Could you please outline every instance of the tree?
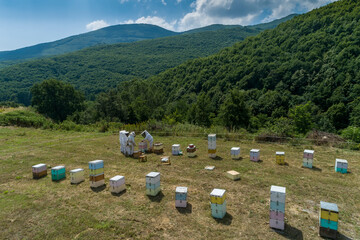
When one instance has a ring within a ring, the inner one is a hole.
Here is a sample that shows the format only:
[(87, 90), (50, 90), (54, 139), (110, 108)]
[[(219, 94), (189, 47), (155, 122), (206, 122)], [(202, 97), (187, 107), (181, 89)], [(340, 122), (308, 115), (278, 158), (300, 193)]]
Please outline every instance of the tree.
[(289, 118), (293, 120), (295, 124), (296, 131), (300, 133), (307, 133), (312, 127), (313, 126), (311, 112), (311, 106), (309, 101), (308, 103), (301, 105), (296, 106), (293, 108), (289, 110)]
[(337, 130), (345, 128), (348, 124), (348, 119), (349, 117), (347, 109), (344, 103), (340, 103), (332, 105), (328, 110), (327, 109), (326, 115), (329, 119), (332, 124)]
[(203, 93), (198, 96), (196, 104), (195, 119), (196, 124), (201, 126), (210, 127), (211, 123), (210, 116), (211, 109), (210, 106), (210, 98), (204, 93)]
[(229, 94), (224, 102), (220, 108), (220, 116), (224, 124), (229, 130), (233, 130), (241, 128), (245, 128), (248, 127), (251, 118), (250, 111), (245, 102), (245, 95), (244, 91), (232, 90)]
[(63, 121), (70, 115), (77, 111), (81, 111), (84, 107), (84, 97), (82, 93), (76, 90), (72, 85), (53, 79), (49, 80), (46, 80), (40, 83), (35, 84), (31, 89), (32, 97), (31, 104), (36, 108), (38, 112), (51, 118), (56, 121)]

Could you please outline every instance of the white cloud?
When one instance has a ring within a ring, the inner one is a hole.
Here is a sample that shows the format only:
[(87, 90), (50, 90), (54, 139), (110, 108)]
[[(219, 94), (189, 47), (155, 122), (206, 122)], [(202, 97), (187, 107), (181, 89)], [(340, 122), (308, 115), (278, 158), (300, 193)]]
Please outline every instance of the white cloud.
[(123, 4), (129, 1), (130, 0), (119, 0), (121, 4)]
[(109, 24), (105, 22), (107, 21), (101, 20), (98, 20), (94, 21), (86, 25), (86, 29), (90, 31), (99, 30), (97, 29), (103, 28), (109, 26)]
[(165, 6), (168, 4), (164, 1), (166, 0), (161, 0), (162, 4)]
[(155, 16), (146, 16), (148, 17), (143, 17), (139, 18), (136, 20), (129, 20), (121, 23), (126, 24), (143, 23), (155, 25), (159, 26), (166, 29), (174, 31), (175, 29), (176, 21), (170, 22), (170, 23), (165, 20), (165, 19)]
[(177, 3), (181, 3), (182, 0), (177, 0)]

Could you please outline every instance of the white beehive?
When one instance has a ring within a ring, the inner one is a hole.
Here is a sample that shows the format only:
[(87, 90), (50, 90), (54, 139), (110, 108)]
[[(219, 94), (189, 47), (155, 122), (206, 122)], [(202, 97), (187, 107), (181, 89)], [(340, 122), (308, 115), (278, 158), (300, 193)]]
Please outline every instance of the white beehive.
[(84, 170), (85, 169), (80, 168), (76, 169), (70, 170), (70, 175), (71, 183), (73, 184), (77, 184), (81, 182), (85, 181)]
[(126, 188), (125, 181), (125, 177), (123, 176), (118, 175), (116, 176), (111, 178), (110, 181), (110, 192), (115, 193), (119, 193), (125, 190)]
[(231, 158), (234, 159), (239, 159), (240, 157), (240, 147), (232, 147), (231, 150)]

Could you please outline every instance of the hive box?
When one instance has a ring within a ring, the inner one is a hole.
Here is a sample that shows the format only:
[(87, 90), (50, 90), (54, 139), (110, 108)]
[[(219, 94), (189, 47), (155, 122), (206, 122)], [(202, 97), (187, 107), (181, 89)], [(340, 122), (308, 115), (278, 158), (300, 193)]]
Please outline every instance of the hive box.
[(284, 187), (276, 186), (272, 185), (270, 191), (270, 221), (269, 223), (271, 228), (279, 229), (284, 231), (285, 225), (284, 219), (285, 215), (285, 208), (286, 188)]
[(110, 192), (115, 193), (119, 193), (125, 190), (126, 188), (125, 181), (125, 177), (123, 176), (118, 175), (116, 176), (111, 178), (110, 181)]
[(260, 150), (258, 149), (251, 149), (250, 152), (250, 160), (256, 162), (258, 162), (260, 159)]
[(276, 163), (280, 165), (284, 165), (285, 163), (285, 152), (276, 152)]
[(175, 196), (175, 207), (187, 208), (187, 192), (188, 188), (186, 187), (176, 187)]
[(102, 160), (93, 160), (95, 161), (90, 161), (89, 164), (89, 169), (92, 170), (104, 168), (104, 161)]
[(52, 181), (58, 181), (65, 178), (66, 177), (66, 173), (65, 166), (56, 166), (51, 169)]
[(210, 158), (216, 158), (216, 134), (209, 134), (208, 137), (208, 153)]
[(170, 157), (168, 156), (165, 156), (161, 157), (161, 163), (165, 165), (170, 165), (171, 164)]
[(179, 155), (180, 151), (180, 144), (173, 144), (172, 147), (172, 155)]
[(102, 174), (94, 175), (90, 175), (89, 178), (90, 181), (96, 182), (104, 179), (104, 173), (100, 173)]
[(150, 196), (155, 196), (159, 193), (161, 189), (160, 182), (160, 173), (158, 172), (150, 172), (150, 173), (146, 175), (146, 194)]
[(348, 161), (343, 159), (336, 159), (335, 166), (335, 172), (347, 173), (348, 165)]
[(333, 203), (323, 202), (321, 200), (320, 205), (319, 223), (320, 227), (325, 228), (331, 229), (337, 231), (338, 229), (338, 219), (339, 213), (337, 204)]
[(139, 159), (142, 153), (141, 151), (134, 151), (133, 156), (134, 159)]
[(147, 141), (143, 140), (139, 143), (139, 151), (143, 152), (144, 153), (148, 150)]
[(85, 180), (84, 173), (84, 169), (80, 168), (76, 169), (70, 170), (70, 179), (72, 184), (77, 184), (84, 181)]
[(98, 169), (90, 169), (89, 171), (89, 175), (98, 175), (104, 173), (104, 168), (100, 168)]
[(226, 214), (226, 190), (222, 189), (213, 189), (213, 190), (210, 194), (210, 199), (212, 216), (215, 218), (217, 218), (222, 219)]
[(235, 180), (239, 180), (240, 178), (240, 173), (237, 172), (233, 170), (229, 171), (226, 173), (226, 175), (227, 177), (235, 181)]
[(101, 186), (105, 185), (105, 180), (103, 179), (104, 180), (96, 181), (90, 181), (90, 187), (93, 188), (97, 188)]
[(231, 157), (232, 159), (236, 159), (236, 160), (240, 158), (240, 147), (232, 147), (231, 150)]
[(312, 159), (313, 159), (314, 155), (314, 150), (304, 150), (303, 157), (303, 158)]
[(47, 175), (47, 168), (46, 164), (39, 164), (32, 166), (32, 170), (33, 176), (34, 179), (38, 179), (43, 177)]
[(187, 148), (187, 156), (191, 158), (196, 156), (196, 146), (193, 144), (189, 144), (189, 146)]
[(154, 144), (154, 153), (157, 154), (162, 154), (164, 152), (163, 149), (163, 143), (160, 143), (158, 142)]
[(90, 187), (95, 188), (102, 186), (105, 184), (104, 175), (104, 161), (102, 160), (95, 160), (89, 162), (89, 173)]

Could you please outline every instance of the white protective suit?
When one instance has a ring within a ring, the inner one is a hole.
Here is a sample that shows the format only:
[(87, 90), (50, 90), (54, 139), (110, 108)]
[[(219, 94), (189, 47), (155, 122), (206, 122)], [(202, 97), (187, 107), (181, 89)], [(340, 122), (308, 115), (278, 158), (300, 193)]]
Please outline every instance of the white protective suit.
[(143, 131), (141, 134), (144, 138), (146, 140), (149, 142), (149, 150), (152, 150), (153, 148), (153, 138), (147, 131), (147, 130)]
[(128, 138), (127, 136), (128, 132), (124, 130), (120, 131), (119, 133), (120, 147), (121, 153), (126, 154), (126, 147)]
[(128, 156), (132, 156), (134, 152), (134, 149), (136, 145), (135, 140), (135, 132), (131, 132), (127, 140), (127, 147), (126, 151), (127, 149), (126, 155)]

